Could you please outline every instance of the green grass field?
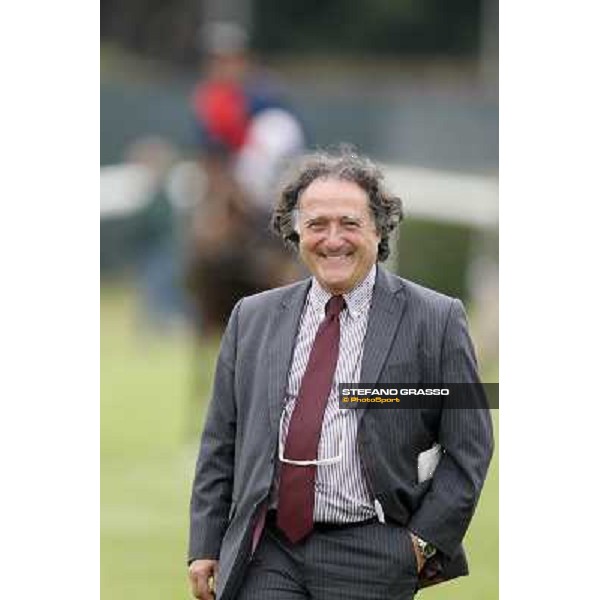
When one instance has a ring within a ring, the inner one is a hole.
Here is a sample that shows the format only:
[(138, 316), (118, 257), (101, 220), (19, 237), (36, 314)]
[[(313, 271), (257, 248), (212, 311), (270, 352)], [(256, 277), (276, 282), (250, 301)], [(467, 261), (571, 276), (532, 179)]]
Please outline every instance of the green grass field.
[[(194, 389), (199, 391), (198, 398), (204, 398), (208, 395), (217, 349), (216, 340), (195, 353), (190, 340), (183, 335), (155, 338), (135, 334), (132, 297), (125, 287), (103, 286), (101, 300), (101, 583), (103, 600), (170, 600), (190, 598), (186, 578), (186, 558), (188, 503), (198, 437), (203, 417), (203, 401), (192, 401)], [(495, 410), (496, 452), (488, 479), (475, 517), (466, 540), (472, 576), (422, 591), (418, 596), (430, 600), (493, 600), (498, 598), (498, 418)]]

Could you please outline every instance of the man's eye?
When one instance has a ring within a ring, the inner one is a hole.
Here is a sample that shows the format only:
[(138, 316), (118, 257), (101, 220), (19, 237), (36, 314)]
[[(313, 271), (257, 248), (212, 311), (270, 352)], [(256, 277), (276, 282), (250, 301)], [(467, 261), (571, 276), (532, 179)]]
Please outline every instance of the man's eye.
[(316, 231), (322, 230), (324, 228), (324, 224), (322, 223), (314, 222), (307, 224), (307, 227), (309, 230)]

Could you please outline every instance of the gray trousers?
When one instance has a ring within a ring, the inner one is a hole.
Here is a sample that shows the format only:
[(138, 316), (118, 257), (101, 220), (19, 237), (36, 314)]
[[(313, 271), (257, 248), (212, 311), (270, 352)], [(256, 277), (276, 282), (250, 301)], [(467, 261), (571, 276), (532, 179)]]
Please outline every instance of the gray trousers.
[(305, 541), (294, 545), (290, 544), (272, 522), (267, 525), (245, 574), (243, 582), (237, 596), (237, 600), (297, 600), (301, 599), (328, 600), (409, 600), (415, 597), (418, 577), (416, 559), (408, 529), (392, 524), (369, 523), (336, 529), (315, 529)]

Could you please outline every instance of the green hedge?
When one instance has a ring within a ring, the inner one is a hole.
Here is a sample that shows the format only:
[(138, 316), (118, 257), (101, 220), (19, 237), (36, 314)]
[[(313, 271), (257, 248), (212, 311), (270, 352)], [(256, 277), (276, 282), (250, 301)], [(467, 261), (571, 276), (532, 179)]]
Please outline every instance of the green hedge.
[(472, 251), (472, 243), (476, 234), (472, 229), (466, 226), (413, 219), (400, 226), (399, 238), (395, 256), (395, 267), (402, 276), (444, 293), (468, 301), (467, 271)]

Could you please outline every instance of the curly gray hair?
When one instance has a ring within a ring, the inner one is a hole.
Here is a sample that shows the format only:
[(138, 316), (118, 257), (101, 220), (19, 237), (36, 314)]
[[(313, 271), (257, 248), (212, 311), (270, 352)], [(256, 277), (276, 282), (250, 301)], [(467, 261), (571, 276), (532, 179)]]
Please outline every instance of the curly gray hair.
[(317, 179), (331, 177), (355, 183), (366, 192), (369, 200), (369, 207), (378, 233), (381, 237), (378, 247), (378, 261), (385, 261), (390, 254), (389, 235), (404, 218), (402, 200), (388, 192), (383, 185), (383, 173), (369, 158), (359, 155), (351, 146), (343, 145), (332, 151), (319, 151), (305, 156), (292, 180), (283, 187), (272, 216), (271, 225), (272, 230), (283, 239), (286, 244), (296, 250), (298, 249), (299, 237), (296, 227), (295, 218), (300, 197), (309, 185)]

